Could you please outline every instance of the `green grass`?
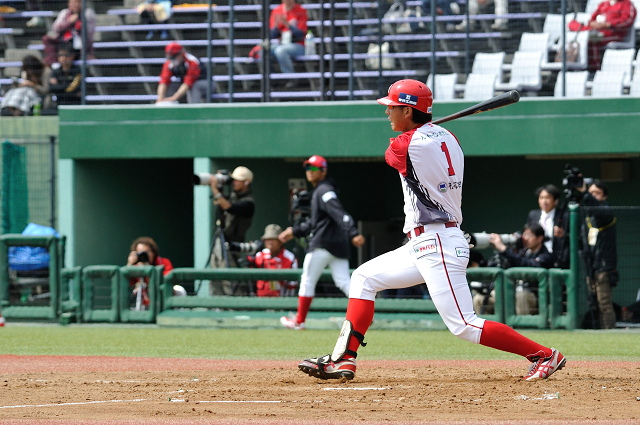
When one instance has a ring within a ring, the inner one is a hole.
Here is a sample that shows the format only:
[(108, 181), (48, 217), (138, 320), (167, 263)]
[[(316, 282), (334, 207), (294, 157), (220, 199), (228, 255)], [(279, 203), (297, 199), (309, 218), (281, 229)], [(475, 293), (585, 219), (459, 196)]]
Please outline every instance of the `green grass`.
[[(333, 348), (339, 331), (304, 331), (177, 328), (160, 328), (153, 326), (97, 326), (85, 325), (64, 327), (52, 325), (22, 325), (10, 324), (0, 330), (0, 354), (35, 355), (89, 355), (229, 359), (265, 359), (292, 360), (329, 353)], [(366, 336), (367, 346), (360, 349), (363, 359), (396, 359), (401, 360), (434, 359), (465, 360), (470, 359), (517, 359), (514, 355), (475, 345), (456, 338), (447, 331), (371, 331)], [(610, 360), (640, 361), (640, 331), (521, 331), (525, 335), (544, 345), (557, 347), (571, 360)]]

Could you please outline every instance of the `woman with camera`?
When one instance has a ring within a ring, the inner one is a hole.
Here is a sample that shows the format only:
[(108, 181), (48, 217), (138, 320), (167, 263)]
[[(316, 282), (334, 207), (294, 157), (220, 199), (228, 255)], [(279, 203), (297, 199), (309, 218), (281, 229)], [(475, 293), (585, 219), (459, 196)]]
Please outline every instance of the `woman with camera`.
[[(149, 237), (140, 237), (133, 241), (127, 262), (127, 266), (139, 266), (150, 265), (157, 266), (164, 265), (163, 276), (170, 272), (173, 268), (171, 261), (166, 258), (160, 257), (158, 247), (155, 241)], [(130, 286), (132, 289), (132, 303), (135, 303), (135, 310), (147, 310), (150, 303), (147, 291), (148, 278), (140, 278), (138, 279), (130, 279)], [(174, 295), (186, 295), (185, 289), (178, 285), (174, 285)]]

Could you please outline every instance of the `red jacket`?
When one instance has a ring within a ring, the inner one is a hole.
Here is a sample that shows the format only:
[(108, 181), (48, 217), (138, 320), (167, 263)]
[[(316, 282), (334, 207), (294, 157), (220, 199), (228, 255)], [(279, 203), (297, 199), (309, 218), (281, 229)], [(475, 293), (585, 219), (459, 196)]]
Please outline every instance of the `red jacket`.
[(275, 24), (275, 15), (286, 15), (287, 22), (294, 20), (298, 21), (295, 26), (299, 31), (293, 34), (293, 41), (304, 45), (304, 37), (307, 32), (307, 22), (308, 18), (306, 10), (297, 3), (291, 11), (285, 11), (284, 5), (281, 4), (271, 11), (270, 20), (271, 38), (279, 38), (285, 26), (281, 24), (276, 27)]
[[(283, 248), (277, 256), (272, 257), (268, 249), (265, 249), (257, 254), (255, 258), (255, 264), (257, 268), (274, 269), (297, 269), (298, 265), (297, 260), (293, 253), (284, 248)], [(257, 296), (270, 297), (276, 297), (281, 296), (281, 288), (283, 289), (287, 287), (287, 281), (271, 281), (259, 280), (257, 283)], [(291, 286), (295, 287), (295, 285), (288, 284)]]
[(597, 16), (604, 15), (607, 22), (611, 24), (611, 28), (599, 30), (606, 37), (618, 37), (622, 39), (626, 36), (629, 28), (633, 28), (636, 16), (636, 10), (630, 0), (619, 0), (612, 6), (608, 0), (604, 0), (598, 7), (591, 17), (590, 23), (596, 21)]
[(187, 84), (190, 89), (199, 78), (201, 71), (199, 61), (196, 57), (188, 53), (184, 53), (184, 66), (174, 67), (170, 59), (164, 63), (160, 76), (160, 83), (169, 85), (171, 81), (171, 77), (175, 76), (182, 79), (182, 83)]

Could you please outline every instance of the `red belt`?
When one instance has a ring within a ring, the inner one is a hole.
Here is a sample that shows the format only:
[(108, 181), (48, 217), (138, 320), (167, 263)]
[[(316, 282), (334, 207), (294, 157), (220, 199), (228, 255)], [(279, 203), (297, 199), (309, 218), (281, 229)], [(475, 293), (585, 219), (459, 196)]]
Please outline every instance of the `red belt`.
[[(424, 226), (419, 226), (415, 228), (412, 230), (416, 237), (425, 232)], [(445, 227), (446, 228), (457, 227), (457, 223), (452, 221), (452, 222), (443, 223)], [(412, 231), (406, 234), (408, 238), (411, 239), (412, 235)]]

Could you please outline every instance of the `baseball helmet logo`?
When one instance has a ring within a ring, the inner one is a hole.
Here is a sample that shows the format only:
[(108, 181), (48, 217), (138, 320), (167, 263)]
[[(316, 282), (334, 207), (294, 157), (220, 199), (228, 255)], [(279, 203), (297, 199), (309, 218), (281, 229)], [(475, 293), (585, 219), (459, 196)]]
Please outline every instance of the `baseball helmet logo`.
[(419, 81), (410, 79), (397, 81), (389, 87), (388, 96), (376, 100), (377, 102), (386, 106), (410, 106), (420, 111), (428, 114), (432, 113), (433, 96), (431, 90), (423, 83)]

